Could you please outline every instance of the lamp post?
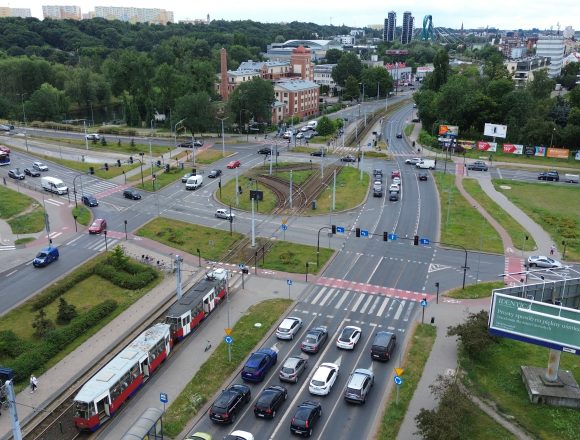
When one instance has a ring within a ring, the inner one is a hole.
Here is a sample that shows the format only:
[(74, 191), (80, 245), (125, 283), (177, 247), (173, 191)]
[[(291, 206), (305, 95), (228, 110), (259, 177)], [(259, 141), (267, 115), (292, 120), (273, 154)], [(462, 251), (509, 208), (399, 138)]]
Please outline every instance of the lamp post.
[(86, 150), (90, 149), (89, 148), (88, 145), (87, 130), (86, 123), (86, 119), (83, 119), (84, 130), (85, 142)]
[(77, 198), (76, 184), (76, 180), (77, 178), (81, 178), (81, 190), (82, 188), (82, 174), (79, 174), (73, 178), (73, 191), (75, 202), (75, 207), (78, 207)]
[(331, 229), (330, 227), (326, 226), (325, 227), (321, 227), (318, 232), (317, 247), (317, 267), (319, 267), (319, 263), (320, 245), (320, 232), (324, 229)]
[(91, 126), (94, 126), (94, 115), (93, 111), (92, 100), (89, 100), (90, 107), (91, 111)]
[(438, 304), (439, 294), (439, 289), (440, 285), (439, 282), (435, 282), (436, 292), (436, 304)]
[(106, 251), (108, 251), (108, 246), (107, 235), (107, 231), (105, 228), (104, 233), (105, 243)]
[(144, 187), (143, 169), (143, 164), (144, 154), (145, 153), (141, 152), (139, 153), (141, 157), (140, 162), (140, 169), (141, 173), (142, 187)]
[(174, 146), (177, 147), (177, 128), (179, 125), (181, 128), (183, 124), (182, 123), (184, 122), (186, 118), (185, 118), (183, 119), (182, 119), (175, 124), (174, 135)]
[(26, 94), (27, 93), (23, 93), (19, 95), (21, 95), (21, 99), (23, 115), (24, 128), (25, 142), (27, 153), (29, 150), (27, 138), (27, 122), (26, 118), (25, 109), (23, 98)]
[(227, 117), (221, 118), (217, 117), (217, 119), (221, 121), (221, 129), (222, 147), (222, 157), (225, 157), (225, 148), (224, 129), (224, 121), (229, 118)]
[(554, 146), (553, 145), (553, 141), (554, 133), (556, 129), (554, 126), (551, 136), (550, 147)]
[(150, 123), (151, 129), (151, 131), (149, 139), (149, 149), (151, 165), (151, 176), (153, 176), (153, 168), (152, 151), (152, 147), (153, 125), (154, 119), (151, 119)]

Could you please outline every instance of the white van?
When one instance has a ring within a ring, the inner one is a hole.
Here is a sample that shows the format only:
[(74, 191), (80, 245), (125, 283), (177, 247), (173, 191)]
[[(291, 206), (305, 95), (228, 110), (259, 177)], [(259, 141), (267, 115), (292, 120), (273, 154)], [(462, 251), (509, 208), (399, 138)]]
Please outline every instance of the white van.
[(187, 181), (185, 186), (186, 190), (194, 190), (202, 186), (203, 180), (203, 176), (199, 175), (194, 175), (196, 176), (189, 177)]
[(580, 175), (576, 174), (565, 174), (563, 180), (568, 183), (579, 183), (580, 181)]
[(423, 159), (422, 161), (416, 164), (416, 168), (423, 169), (435, 169), (435, 160), (427, 159)]
[(307, 125), (309, 127), (312, 129), (316, 129), (317, 127), (318, 121), (316, 120), (312, 120), (308, 122)]
[(50, 192), (60, 195), (67, 194), (68, 192), (68, 188), (63, 181), (57, 178), (47, 176), (41, 178), (41, 184), (43, 189)]

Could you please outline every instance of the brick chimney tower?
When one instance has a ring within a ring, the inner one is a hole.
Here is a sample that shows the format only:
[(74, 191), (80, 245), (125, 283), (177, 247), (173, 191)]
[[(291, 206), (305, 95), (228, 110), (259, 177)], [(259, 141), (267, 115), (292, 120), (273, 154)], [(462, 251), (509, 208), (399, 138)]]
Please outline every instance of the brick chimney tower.
[(229, 94), (228, 82), (227, 69), (227, 53), (226, 49), (222, 47), (220, 51), (221, 76), (220, 93), (223, 101), (227, 101)]

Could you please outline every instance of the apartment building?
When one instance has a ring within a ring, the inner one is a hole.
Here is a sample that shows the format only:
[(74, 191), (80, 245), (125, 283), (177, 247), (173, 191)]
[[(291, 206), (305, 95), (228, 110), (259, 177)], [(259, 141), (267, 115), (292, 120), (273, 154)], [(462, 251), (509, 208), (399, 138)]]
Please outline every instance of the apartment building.
[(540, 57), (550, 57), (550, 64), (548, 70), (548, 75), (553, 78), (561, 74), (562, 64), (564, 55), (565, 41), (563, 36), (549, 35), (551, 36), (540, 36), (537, 41), (536, 46), (536, 55)]
[(49, 5), (43, 5), (42, 8), (43, 14), (43, 18), (46, 19), (64, 20), (65, 19), (80, 20), (82, 17), (81, 10), (79, 6), (71, 6)]
[(115, 7), (95, 6), (94, 17), (104, 18), (108, 20), (118, 20), (133, 23), (138, 23), (165, 24), (174, 22), (174, 17), (173, 12), (162, 9), (135, 8), (131, 7)]

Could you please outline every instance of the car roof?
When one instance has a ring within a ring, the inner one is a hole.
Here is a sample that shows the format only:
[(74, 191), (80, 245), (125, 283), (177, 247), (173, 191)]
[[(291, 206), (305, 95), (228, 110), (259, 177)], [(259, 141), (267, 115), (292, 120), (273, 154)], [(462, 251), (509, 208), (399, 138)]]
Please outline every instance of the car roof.
[(285, 361), (283, 366), (288, 367), (295, 367), (298, 363), (300, 361), (305, 359), (299, 356), (289, 356)]
[(279, 327), (284, 328), (290, 328), (294, 322), (299, 322), (300, 320), (299, 318), (295, 317), (286, 317), (282, 322)]

